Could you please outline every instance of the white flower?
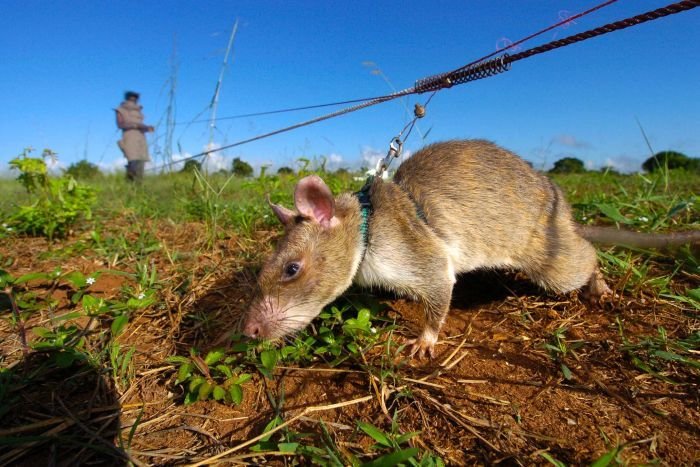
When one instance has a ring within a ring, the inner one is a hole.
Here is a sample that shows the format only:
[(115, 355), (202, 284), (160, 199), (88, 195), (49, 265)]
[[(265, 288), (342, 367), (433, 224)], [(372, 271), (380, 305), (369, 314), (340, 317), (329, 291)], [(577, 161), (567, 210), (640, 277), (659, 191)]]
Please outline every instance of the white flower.
[(373, 334), (376, 334), (377, 333), (377, 329), (375, 327), (371, 327), (373, 328), (370, 328), (370, 332)]
[(583, 221), (586, 221), (587, 219), (586, 215), (585, 217), (584, 215), (582, 218)]
[(3, 223), (2, 226), (3, 228), (7, 228), (8, 227), (7, 223)]
[(13, 228), (11, 227), (6, 227), (6, 229), (8, 232), (12, 232), (13, 230)]
[(637, 219), (641, 222), (645, 222), (645, 223), (649, 221), (649, 220), (646, 216), (642, 216)]
[(136, 297), (140, 300), (145, 298), (145, 293), (141, 292), (143, 293), (141, 293)]
[(95, 283), (95, 278), (93, 277), (89, 277), (86, 279), (86, 283), (89, 285), (91, 285)]

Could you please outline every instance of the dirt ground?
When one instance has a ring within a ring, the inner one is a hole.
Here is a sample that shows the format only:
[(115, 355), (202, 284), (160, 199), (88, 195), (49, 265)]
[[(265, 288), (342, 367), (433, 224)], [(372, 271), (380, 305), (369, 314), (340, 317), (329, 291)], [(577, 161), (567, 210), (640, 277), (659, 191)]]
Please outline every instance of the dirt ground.
[[(610, 282), (617, 297), (599, 306), (584, 305), (575, 294), (563, 297), (546, 295), (520, 275), (507, 272), (488, 272), (464, 275), (456, 285), (451, 312), (444, 327), (434, 361), (419, 361), (396, 356), (395, 378), (384, 381), (357, 366), (277, 368), (273, 381), (256, 374), (244, 387), (244, 402), (236, 407), (212, 401), (183, 405), (181, 388), (175, 385), (176, 367), (165, 360), (170, 355), (188, 355), (190, 347), (207, 348), (225, 331), (232, 328), (247, 305), (259, 260), (274, 234), (260, 231), (254, 240), (225, 238), (209, 253), (185, 255), (173, 262), (167, 251), (196, 252), (201, 224), (178, 225), (161, 222), (151, 227), (165, 248), (150, 256), (161, 280), (160, 302), (132, 319), (120, 343), (135, 346), (134, 375), (128, 387), (115, 384), (107, 370), (85, 365), (64, 370), (57, 369), (29, 378), (42, 362), (43, 356), (23, 356), (16, 331), (4, 311), (0, 323), (1, 366), (17, 373), (26, 384), (4, 401), (9, 407), (0, 420), (0, 465), (39, 465), (119, 464), (117, 452), (126, 450), (138, 465), (177, 465), (203, 461), (259, 435), (266, 424), (279, 413), (285, 421), (314, 406), (290, 425), (298, 433), (309, 433), (310, 444), (324, 437), (322, 423), (338, 450), (358, 452), (369, 447), (371, 440), (355, 428), (358, 419), (388, 430), (394, 412), (402, 431), (421, 431), (412, 444), (436, 453), (449, 465), (547, 465), (541, 452), (569, 465), (586, 465), (617, 446), (625, 446), (620, 457), (628, 464), (696, 465), (700, 464), (700, 373), (681, 365), (670, 365), (663, 375), (672, 383), (638, 370), (623, 347), (623, 336), (633, 342), (656, 333), (662, 325), (670, 338), (683, 338), (700, 328), (698, 313), (662, 298), (620, 293), (623, 279)], [(66, 257), (55, 254), (43, 260), (38, 253), (49, 250), (45, 240), (13, 237), (0, 246), (0, 255), (13, 260), (5, 269), (16, 275), (38, 270), (50, 271), (56, 266), (85, 273), (108, 269), (128, 270), (127, 263), (112, 264), (89, 249)], [(565, 358), (572, 375), (568, 381), (543, 345), (562, 326), (566, 326), (568, 343), (581, 341), (581, 346)], [(420, 309), (411, 301), (382, 296), (407, 338), (420, 322)], [(213, 462), (286, 465), (294, 461), (279, 453), (264, 456), (242, 447)], [(117, 293), (125, 278), (104, 273), (90, 290), (95, 295), (109, 297)], [(66, 291), (53, 290), (58, 302), (68, 306)], [(25, 323), (30, 327), (46, 320), (46, 316), (33, 316)], [(698, 284), (699, 277), (685, 277), (678, 280)], [(77, 238), (52, 248), (55, 253)], [(370, 366), (375, 357), (374, 350), (367, 357)], [(272, 403), (285, 400), (279, 411)], [(46, 285), (29, 284), (43, 292)]]

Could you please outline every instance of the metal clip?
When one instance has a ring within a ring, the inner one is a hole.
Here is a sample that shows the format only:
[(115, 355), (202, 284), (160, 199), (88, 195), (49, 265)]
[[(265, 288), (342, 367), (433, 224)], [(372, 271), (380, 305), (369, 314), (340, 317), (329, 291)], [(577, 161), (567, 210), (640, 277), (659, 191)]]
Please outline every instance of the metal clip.
[(398, 136), (393, 138), (389, 146), (389, 150), (385, 158), (379, 160), (377, 164), (375, 172), (375, 176), (381, 177), (383, 173), (389, 166), (394, 159), (399, 157), (402, 151), (403, 143)]

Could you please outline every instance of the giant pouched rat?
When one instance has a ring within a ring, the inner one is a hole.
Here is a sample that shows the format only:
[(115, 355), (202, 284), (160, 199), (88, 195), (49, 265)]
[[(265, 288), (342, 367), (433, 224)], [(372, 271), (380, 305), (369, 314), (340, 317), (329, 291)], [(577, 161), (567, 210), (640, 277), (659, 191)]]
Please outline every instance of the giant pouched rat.
[[(447, 314), (457, 274), (481, 268), (511, 268), (524, 271), (529, 278), (547, 290), (563, 293), (582, 288), (589, 297), (595, 299), (610, 292), (598, 269), (595, 248), (583, 237), (610, 236), (609, 231), (582, 228), (573, 221), (570, 209), (561, 191), (554, 183), (511, 152), (487, 141), (461, 140), (433, 144), (424, 148), (401, 164), (391, 182), (375, 177), (368, 189), (370, 208), (361, 206), (358, 196), (344, 193), (335, 198), (319, 176), (307, 176), (297, 183), (294, 195), (295, 211), (270, 203), (272, 209), (285, 228), (285, 234), (259, 274), (259, 295), (247, 313), (243, 331), (248, 337), (277, 338), (304, 328), (329, 303), (341, 294), (354, 282), (363, 286), (384, 288), (420, 301), (425, 310), (425, 324), (421, 334), (412, 341), (412, 352), (431, 356), (441, 327)], [(616, 243), (643, 244), (651, 239), (658, 242), (700, 241), (700, 231), (676, 237), (628, 233)]]

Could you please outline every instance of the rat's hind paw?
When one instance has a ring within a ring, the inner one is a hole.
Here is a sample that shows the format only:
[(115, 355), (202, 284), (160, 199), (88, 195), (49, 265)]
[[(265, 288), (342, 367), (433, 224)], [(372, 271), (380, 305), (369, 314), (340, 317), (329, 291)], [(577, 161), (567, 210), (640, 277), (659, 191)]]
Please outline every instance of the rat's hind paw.
[(417, 356), (420, 360), (424, 359), (426, 355), (432, 360), (435, 356), (435, 351), (434, 349), (437, 342), (437, 334), (427, 330), (424, 330), (418, 338), (408, 340), (407, 344), (411, 346), (410, 355), (412, 357)]
[(589, 281), (582, 289), (582, 298), (592, 304), (600, 303), (608, 300), (614, 296), (613, 292), (607, 285), (603, 276), (599, 269), (596, 268)]

